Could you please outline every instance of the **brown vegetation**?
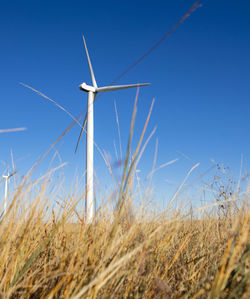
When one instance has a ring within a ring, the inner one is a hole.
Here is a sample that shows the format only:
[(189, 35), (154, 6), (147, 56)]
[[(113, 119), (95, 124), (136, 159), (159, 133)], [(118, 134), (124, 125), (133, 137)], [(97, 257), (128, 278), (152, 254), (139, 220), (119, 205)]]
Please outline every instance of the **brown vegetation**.
[[(55, 211), (50, 207), (54, 197), (50, 194), (47, 177), (38, 188), (39, 180), (31, 184), (29, 173), (15, 192), (6, 215), (1, 217), (0, 224), (0, 297), (5, 298), (206, 298), (247, 298), (249, 291), (250, 274), (249, 269), (250, 256), (248, 190), (242, 200), (241, 208), (236, 208), (236, 203), (240, 196), (230, 189), (228, 196), (220, 181), (217, 185), (222, 196), (215, 200), (214, 209), (200, 209), (199, 213), (192, 209), (190, 213), (172, 211), (168, 208), (155, 215), (147, 212), (147, 205), (135, 208), (133, 204), (133, 185), (135, 170), (144, 148), (139, 152), (148, 121), (148, 117), (133, 158), (130, 151), (135, 115), (133, 115), (124, 170), (117, 196), (107, 200), (107, 204), (100, 210), (92, 223), (86, 224), (77, 211), (77, 204), (84, 199), (84, 194), (74, 193), (74, 195), (61, 198), (62, 206)], [(145, 204), (148, 200), (149, 192), (145, 191)]]
[(249, 211), (244, 206), (230, 218), (217, 219), (206, 214), (206, 219), (200, 219), (186, 218), (176, 215), (172, 218), (169, 213), (150, 218), (142, 215), (131, 215), (131, 209), (127, 198), (124, 202), (122, 209), (113, 211), (112, 217), (107, 217), (101, 212), (93, 223), (88, 225), (79, 219), (78, 223), (72, 223), (76, 203), (73, 199), (63, 210), (49, 216), (46, 202), (43, 195), (46, 189), (44, 185), (38, 196), (32, 203), (28, 210), (22, 207), (22, 192), (17, 193), (6, 216), (2, 220), (0, 226), (0, 289), (2, 298), (246, 298), (249, 286)]

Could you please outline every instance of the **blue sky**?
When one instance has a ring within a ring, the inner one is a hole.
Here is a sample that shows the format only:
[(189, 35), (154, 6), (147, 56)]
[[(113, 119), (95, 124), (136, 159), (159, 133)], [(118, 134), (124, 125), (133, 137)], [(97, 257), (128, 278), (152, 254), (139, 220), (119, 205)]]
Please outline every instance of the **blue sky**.
[[(156, 0), (109, 1), (5, 1), (1, 3), (0, 18), (1, 49), (0, 62), (0, 86), (1, 112), (0, 129), (26, 126), (28, 131), (1, 135), (0, 160), (10, 164), (10, 149), (12, 149), (19, 173), (23, 175), (71, 123), (71, 119), (55, 106), (18, 83), (23, 82), (44, 93), (76, 116), (86, 109), (87, 95), (78, 89), (78, 85), (84, 81), (90, 84), (90, 77), (81, 36), (85, 35), (98, 86), (107, 85), (142, 55), (170, 29), (194, 2), (190, 0), (160, 1)], [(157, 131), (145, 151), (139, 168), (143, 170), (143, 174), (149, 173), (152, 165), (156, 140), (159, 139), (157, 166), (176, 158), (180, 158), (178, 162), (160, 171), (154, 178), (161, 198), (170, 196), (193, 164), (178, 152), (179, 151), (190, 157), (195, 163), (200, 163), (199, 169), (201, 173), (211, 166), (211, 159), (230, 167), (237, 177), (242, 155), (244, 168), (249, 170), (250, 148), (249, 132), (250, 98), (250, 1), (212, 0), (202, 2), (203, 6), (195, 11), (179, 28), (152, 53), (121, 79), (118, 84), (150, 82), (152, 86), (140, 89), (134, 141), (135, 146), (144, 123), (153, 98), (156, 99), (146, 138), (156, 125)], [(128, 90), (103, 95), (95, 104), (95, 142), (108, 153), (115, 162), (114, 139), (119, 149), (119, 142), (115, 117), (114, 101), (116, 101), (119, 118), (123, 153), (126, 149), (133, 105), (136, 90)], [(78, 168), (79, 175), (85, 167), (85, 144), (83, 139), (77, 155), (74, 151), (80, 128), (75, 126), (56, 147), (63, 161), (68, 163), (64, 174), (70, 179)], [(98, 178), (105, 188), (109, 187), (108, 173), (100, 155), (96, 151), (95, 160), (95, 167)], [(43, 173), (47, 167), (52, 155), (41, 165), (39, 172)]]

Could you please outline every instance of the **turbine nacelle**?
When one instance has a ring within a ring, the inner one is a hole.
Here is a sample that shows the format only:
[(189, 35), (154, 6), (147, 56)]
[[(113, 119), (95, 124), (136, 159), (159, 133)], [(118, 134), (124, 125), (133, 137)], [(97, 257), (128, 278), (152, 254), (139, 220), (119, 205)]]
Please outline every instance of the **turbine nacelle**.
[(96, 92), (96, 88), (92, 86), (88, 85), (84, 82), (83, 83), (79, 85), (80, 90), (82, 90), (86, 92), (91, 92), (89, 91)]

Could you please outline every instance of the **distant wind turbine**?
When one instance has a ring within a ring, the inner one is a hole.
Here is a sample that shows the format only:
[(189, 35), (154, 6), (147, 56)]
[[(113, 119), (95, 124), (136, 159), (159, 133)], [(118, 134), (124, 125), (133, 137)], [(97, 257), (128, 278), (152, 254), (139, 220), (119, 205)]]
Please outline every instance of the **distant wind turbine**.
[(3, 215), (5, 216), (7, 212), (7, 205), (8, 189), (8, 182), (9, 178), (16, 174), (16, 171), (12, 172), (14, 173), (9, 174), (9, 173), (6, 175), (2, 175), (2, 176), (5, 180), (5, 185), (4, 200), (4, 213)]
[[(86, 204), (85, 208), (86, 216), (86, 222), (89, 223), (91, 222), (94, 216), (95, 207), (94, 206), (94, 196), (93, 173), (94, 151), (93, 143), (94, 133), (94, 123), (93, 106), (97, 93), (102, 92), (114, 91), (124, 89), (145, 86), (151, 85), (149, 83), (122, 85), (112, 86), (98, 87), (95, 78), (92, 66), (87, 48), (86, 41), (83, 35), (83, 40), (87, 58), (91, 76), (92, 82), (92, 86), (88, 85), (84, 82), (78, 87), (83, 91), (88, 92), (88, 98), (87, 115), (86, 119), (87, 123), (86, 145), (87, 143), (86, 156), (86, 186), (87, 190), (86, 197)], [(86, 122), (85, 121), (82, 130), (82, 132), (84, 127)], [(79, 139), (77, 145), (77, 147), (79, 143)]]

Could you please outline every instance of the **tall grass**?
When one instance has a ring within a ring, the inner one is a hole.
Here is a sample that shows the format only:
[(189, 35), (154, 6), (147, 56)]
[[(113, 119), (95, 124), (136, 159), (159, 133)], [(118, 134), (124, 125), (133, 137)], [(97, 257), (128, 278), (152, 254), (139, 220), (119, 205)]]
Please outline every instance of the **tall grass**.
[[(38, 184), (31, 182), (30, 175), (21, 183), (13, 196), (6, 216), (1, 218), (0, 227), (0, 293), (2, 298), (212, 298), (246, 298), (249, 294), (249, 257), (250, 259), (248, 191), (246, 191), (242, 206), (221, 218), (208, 212), (199, 217), (193, 212), (164, 210), (154, 214), (145, 212), (148, 193), (144, 194), (145, 206), (138, 209), (133, 204), (135, 170), (144, 148), (142, 142), (149, 118), (149, 114), (135, 153), (131, 156), (131, 145), (136, 109), (134, 109), (123, 175), (118, 191), (107, 199), (107, 204), (99, 210), (94, 221), (90, 224), (86, 224), (82, 216), (77, 210), (77, 205), (86, 195), (75, 193), (62, 199), (63, 205), (56, 210), (51, 209), (52, 202), (48, 177)], [(232, 193), (230, 198), (225, 198), (223, 202), (229, 203), (237, 198)], [(219, 207), (222, 203), (214, 203)]]

